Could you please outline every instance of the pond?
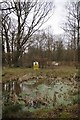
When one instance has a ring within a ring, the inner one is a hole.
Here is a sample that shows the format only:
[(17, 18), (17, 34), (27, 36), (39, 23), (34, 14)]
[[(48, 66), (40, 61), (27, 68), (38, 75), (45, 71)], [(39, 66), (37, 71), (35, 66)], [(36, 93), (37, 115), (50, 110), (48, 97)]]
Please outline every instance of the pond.
[[(23, 106), (22, 110), (24, 111), (28, 111), (33, 112), (35, 111), (43, 108), (48, 109), (54, 108), (59, 106), (63, 106), (72, 105), (73, 103), (73, 99), (76, 98), (77, 93), (78, 95), (78, 90), (77, 83), (74, 82), (74, 84), (67, 83), (66, 81), (62, 81), (57, 79), (58, 80), (50, 81), (52, 82), (48, 85), (45, 80), (45, 82), (44, 83), (41, 79), (41, 82), (36, 79), (32, 79), (28, 81), (23, 81), (21, 82), (17, 80), (15, 81), (9, 81), (5, 83), (3, 83), (3, 88), (2, 86), (3, 92), (3, 101), (4, 107), (8, 102), (13, 101), (13, 103), (17, 103), (15, 102), (22, 104)], [(74, 96), (74, 92), (76, 93)]]

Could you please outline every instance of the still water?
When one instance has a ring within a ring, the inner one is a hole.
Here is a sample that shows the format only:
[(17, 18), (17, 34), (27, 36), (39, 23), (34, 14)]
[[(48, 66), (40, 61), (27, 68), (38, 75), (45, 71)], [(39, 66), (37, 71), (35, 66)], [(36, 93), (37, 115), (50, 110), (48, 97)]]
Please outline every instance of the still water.
[(38, 81), (34, 79), (33, 80), (27, 81), (21, 81), (23, 82), (15, 81), (11, 81), (4, 83), (3, 84), (3, 103), (6, 103), (10, 101), (11, 100), (13, 100), (11, 96), (15, 93), (16, 97), (16, 102), (18, 102), (22, 104), (23, 104), (24, 108), (23, 106), (23, 111), (27, 111), (26, 110), (30, 111), (34, 111), (38, 109), (47, 108), (53, 108), (60, 105), (62, 106), (65, 105), (63, 106), (71, 105), (73, 104), (73, 100), (74, 96), (70, 93), (74, 91), (74, 90), (77, 91), (77, 86), (75, 90), (74, 88), (75, 87), (65, 82), (59, 81), (52, 81), (49, 85), (44, 82), (38, 83)]

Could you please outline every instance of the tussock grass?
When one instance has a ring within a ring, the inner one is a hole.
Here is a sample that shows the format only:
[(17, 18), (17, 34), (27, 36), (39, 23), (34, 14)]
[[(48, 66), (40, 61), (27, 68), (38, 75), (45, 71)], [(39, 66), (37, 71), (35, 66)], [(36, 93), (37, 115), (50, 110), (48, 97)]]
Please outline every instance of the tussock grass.
[(72, 66), (68, 67), (70, 66), (62, 66), (58, 67), (54, 69), (47, 69), (49, 68), (45, 69), (40, 69), (36, 71), (32, 69), (34, 68), (4, 68), (2, 71), (2, 80), (7, 80), (13, 77), (17, 77), (15, 78), (20, 77), (21, 77), (27, 74), (30, 74), (32, 76), (37, 76), (41, 75), (42, 76), (47, 75), (49, 77), (69, 77), (74, 75), (77, 71), (78, 70), (74, 67), (70, 67)]

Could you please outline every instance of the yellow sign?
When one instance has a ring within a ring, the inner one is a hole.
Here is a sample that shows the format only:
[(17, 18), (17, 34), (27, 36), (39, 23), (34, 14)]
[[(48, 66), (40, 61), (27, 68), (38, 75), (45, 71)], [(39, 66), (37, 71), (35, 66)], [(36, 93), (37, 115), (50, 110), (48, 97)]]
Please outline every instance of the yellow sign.
[(38, 62), (34, 62), (33, 65), (34, 70), (38, 70), (39, 68), (39, 63)]

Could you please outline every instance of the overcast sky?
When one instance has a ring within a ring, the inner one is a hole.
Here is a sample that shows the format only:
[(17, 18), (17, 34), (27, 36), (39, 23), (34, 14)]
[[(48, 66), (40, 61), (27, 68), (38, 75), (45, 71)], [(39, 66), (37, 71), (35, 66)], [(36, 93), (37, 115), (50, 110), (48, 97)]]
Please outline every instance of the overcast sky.
[[(55, 5), (55, 10), (53, 15), (48, 21), (48, 22), (43, 25), (43, 28), (45, 28), (49, 26), (51, 26), (51, 31), (52, 29), (53, 34), (62, 34), (64, 31), (60, 28), (65, 19), (66, 13), (65, 6), (67, 1), (76, 1), (74, 0), (53, 0), (54, 3)], [(52, 1), (52, 0), (46, 0), (48, 1)], [(0, 1), (1, 1), (2, 0), (0, 0)]]
[(53, 0), (53, 1), (55, 5), (55, 10), (53, 15), (46, 24), (45, 26), (48, 25), (49, 27), (49, 24), (52, 28), (54, 34), (63, 34), (64, 31), (61, 29), (62, 22), (63, 24), (66, 19), (66, 15), (67, 13), (65, 7), (66, 3), (70, 1), (72, 2), (73, 1), (80, 1), (80, 0)]
[(51, 26), (52, 29), (54, 34), (62, 34), (64, 31), (60, 28), (62, 23), (64, 22), (66, 14), (65, 7), (66, 2), (70, 0), (53, 0), (55, 4), (55, 10), (53, 15), (48, 21), (45, 25), (45, 28), (47, 26)]

